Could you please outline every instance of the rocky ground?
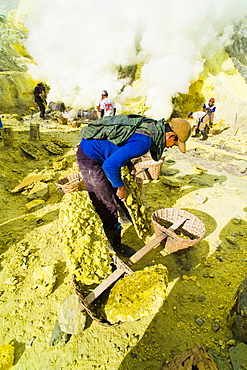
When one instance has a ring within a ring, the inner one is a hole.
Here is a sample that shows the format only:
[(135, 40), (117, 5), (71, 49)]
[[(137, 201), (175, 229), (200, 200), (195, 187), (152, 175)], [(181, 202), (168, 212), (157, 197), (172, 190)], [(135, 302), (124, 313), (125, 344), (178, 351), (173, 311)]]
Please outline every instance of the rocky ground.
[[(73, 128), (69, 125), (59, 125), (56, 120), (41, 121), (28, 117), (22, 122), (6, 114), (2, 119), (4, 126), (12, 128), (15, 140), (14, 147), (6, 147), (0, 141), (0, 204), (1, 210), (0, 233), (0, 309), (1, 321), (0, 346), (14, 340), (15, 356), (13, 368), (20, 370), (35, 369), (125, 369), (159, 369), (164, 362), (172, 359), (197, 343), (202, 344), (220, 370), (233, 369), (236, 365), (230, 351), (239, 344), (230, 331), (228, 316), (234, 300), (234, 296), (247, 271), (247, 197), (246, 193), (247, 173), (247, 129), (231, 127), (203, 142), (196, 138), (189, 138), (187, 154), (182, 154), (175, 148), (168, 149), (159, 180), (144, 181), (143, 192), (149, 214), (159, 209), (172, 207), (186, 210), (203, 220), (207, 231), (204, 239), (194, 246), (179, 252), (165, 255), (159, 246), (133, 266), (134, 272), (160, 263), (168, 268), (170, 293), (157, 314), (144, 317), (137, 321), (123, 323), (117, 326), (103, 326), (88, 317), (83, 332), (66, 339), (62, 338), (55, 345), (51, 345), (52, 332), (62, 304), (74, 291), (70, 275), (66, 266), (66, 260), (60, 240), (58, 222), (59, 209), (63, 195), (56, 187), (54, 182), (77, 170), (75, 154), (77, 145), (80, 141), (79, 128)], [(42, 205), (32, 203), (31, 185), (20, 183), (29, 174), (38, 176), (46, 186), (39, 192)], [(123, 240), (137, 251), (145, 244), (137, 237), (133, 225), (125, 228)], [(40, 140), (31, 143), (29, 130), (30, 122), (40, 123)], [(41, 275), (45, 271), (51, 280), (44, 286)]]

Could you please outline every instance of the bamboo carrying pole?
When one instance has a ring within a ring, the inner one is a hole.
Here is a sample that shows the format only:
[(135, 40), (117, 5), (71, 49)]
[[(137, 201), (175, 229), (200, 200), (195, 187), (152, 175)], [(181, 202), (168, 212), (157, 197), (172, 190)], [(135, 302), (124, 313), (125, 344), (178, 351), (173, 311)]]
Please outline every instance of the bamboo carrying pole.
[(0, 129), (1, 135), (3, 142), (4, 146), (9, 147), (15, 146), (14, 145), (14, 137), (12, 129), (8, 127), (1, 127)]

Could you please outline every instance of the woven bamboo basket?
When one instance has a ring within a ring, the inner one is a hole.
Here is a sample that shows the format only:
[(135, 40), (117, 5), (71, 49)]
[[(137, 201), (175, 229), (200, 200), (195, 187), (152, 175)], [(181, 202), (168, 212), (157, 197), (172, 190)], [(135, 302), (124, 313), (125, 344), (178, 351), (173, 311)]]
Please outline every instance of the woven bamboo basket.
[(71, 124), (72, 128), (79, 128), (81, 126), (81, 122), (79, 121), (72, 121)]
[[(194, 215), (186, 211), (180, 209), (172, 208), (168, 208), (155, 211), (151, 216), (151, 218), (156, 236), (160, 235), (164, 231), (168, 236), (165, 242), (165, 246), (170, 250), (175, 251), (187, 248), (194, 245), (200, 241), (204, 237), (206, 230), (204, 223), (200, 219)], [(175, 231), (169, 230), (170, 226), (181, 218), (185, 218), (185, 220), (179, 228)]]
[[(141, 160), (144, 162), (145, 161), (152, 160), (152, 157), (150, 152), (146, 153), (146, 154), (141, 156)], [(166, 156), (166, 155), (167, 154), (163, 153), (160, 159), (164, 161), (164, 160)]]
[(57, 117), (57, 120), (59, 124), (63, 125), (67, 125), (68, 123), (68, 118), (63, 117), (61, 116), (62, 117)]
[(175, 356), (173, 360), (166, 364), (162, 366), (160, 370), (183, 370), (193, 370), (191, 369), (198, 370), (196, 369), (205, 370), (218, 370), (218, 368), (215, 363), (208, 355), (205, 350), (200, 344), (196, 344), (191, 348), (184, 352), (183, 354)]
[(135, 168), (138, 173), (141, 170), (146, 168), (146, 170), (138, 174), (138, 176), (142, 178), (144, 180), (150, 179), (151, 180), (156, 180), (159, 178), (161, 171), (161, 170), (163, 163), (164, 160), (155, 161), (153, 160), (148, 160), (150, 161), (146, 161), (135, 164)]
[(136, 157), (138, 158), (132, 158), (131, 161), (133, 164), (134, 165), (141, 160), (141, 157)]
[(147, 153), (141, 156), (141, 160), (144, 161), (142, 162), (152, 160), (152, 158), (150, 152)]
[(55, 183), (57, 187), (57, 189), (61, 190), (64, 194), (72, 191), (72, 186), (77, 183), (78, 183), (78, 191), (86, 190), (86, 187), (84, 181), (81, 176), (81, 175), (76, 173), (72, 173), (66, 177), (56, 182)]

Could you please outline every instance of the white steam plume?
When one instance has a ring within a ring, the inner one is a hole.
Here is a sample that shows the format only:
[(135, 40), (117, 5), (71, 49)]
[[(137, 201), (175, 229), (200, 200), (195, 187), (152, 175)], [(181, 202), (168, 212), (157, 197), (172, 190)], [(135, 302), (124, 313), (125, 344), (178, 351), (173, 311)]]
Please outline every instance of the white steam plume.
[[(54, 0), (21, 0), (21, 2), (30, 3), (35, 10), (26, 19), (26, 25), (30, 32), (26, 45), (29, 52), (33, 57), (37, 65), (30, 65), (29, 73), (36, 79), (44, 80), (51, 85), (49, 100), (61, 100), (75, 109), (93, 107), (99, 98), (103, 89), (107, 90), (116, 103), (122, 103), (124, 99), (144, 95), (149, 109), (147, 115), (156, 118), (167, 117), (171, 112), (171, 97), (178, 92), (186, 93), (191, 81), (197, 79), (206, 59), (210, 59), (217, 51), (222, 49), (228, 42), (233, 29), (233, 23), (243, 19), (247, 11), (247, 0), (230, 0), (207, 1), (189, 0), (104, 0), (72, 0), (68, 1)], [(118, 66), (124, 66), (143, 63), (141, 74), (142, 83), (138, 90), (128, 85), (129, 80), (118, 80)], [(120, 105), (116, 113), (121, 113)]]

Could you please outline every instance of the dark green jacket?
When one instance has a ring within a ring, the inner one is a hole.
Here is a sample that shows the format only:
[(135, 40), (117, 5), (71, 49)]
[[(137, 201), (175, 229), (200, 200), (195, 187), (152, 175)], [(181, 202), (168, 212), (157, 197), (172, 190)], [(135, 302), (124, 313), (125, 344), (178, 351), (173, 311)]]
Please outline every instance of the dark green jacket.
[(135, 133), (143, 134), (151, 137), (153, 142), (150, 151), (152, 158), (157, 161), (161, 158), (165, 145), (165, 119), (157, 120), (138, 115), (130, 114), (132, 115), (120, 115), (101, 118), (93, 122), (82, 128), (81, 133), (82, 137), (88, 140), (92, 139), (105, 140), (110, 140), (113, 144), (118, 145), (122, 144), (127, 141), (130, 136)]

